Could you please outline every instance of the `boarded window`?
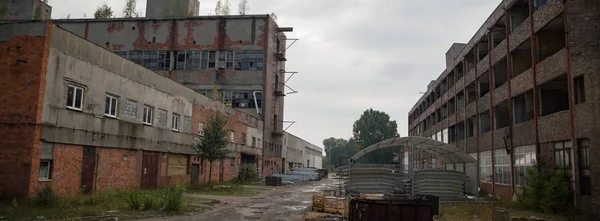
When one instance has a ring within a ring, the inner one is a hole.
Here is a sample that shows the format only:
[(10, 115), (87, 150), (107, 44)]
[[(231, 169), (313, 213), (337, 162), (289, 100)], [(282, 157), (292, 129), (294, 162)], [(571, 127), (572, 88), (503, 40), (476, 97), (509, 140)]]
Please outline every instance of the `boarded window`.
[(169, 154), (168, 159), (168, 176), (179, 175), (186, 175), (187, 168), (188, 162), (188, 157), (184, 155), (173, 154)]

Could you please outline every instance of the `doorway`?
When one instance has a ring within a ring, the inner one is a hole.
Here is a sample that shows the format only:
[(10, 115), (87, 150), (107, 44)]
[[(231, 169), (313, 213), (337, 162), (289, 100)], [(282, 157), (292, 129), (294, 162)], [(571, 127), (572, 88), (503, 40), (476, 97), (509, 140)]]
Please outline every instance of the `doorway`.
[(200, 166), (199, 164), (192, 164), (191, 169), (191, 183), (194, 187), (195, 186), (199, 184)]
[(144, 189), (157, 189), (158, 168), (159, 154), (155, 152), (143, 152), (141, 183), (141, 188)]
[(83, 189), (83, 193), (88, 194), (92, 193), (94, 190), (95, 173), (96, 165), (96, 147), (84, 147), (83, 150), (82, 174), (81, 177), (81, 188)]

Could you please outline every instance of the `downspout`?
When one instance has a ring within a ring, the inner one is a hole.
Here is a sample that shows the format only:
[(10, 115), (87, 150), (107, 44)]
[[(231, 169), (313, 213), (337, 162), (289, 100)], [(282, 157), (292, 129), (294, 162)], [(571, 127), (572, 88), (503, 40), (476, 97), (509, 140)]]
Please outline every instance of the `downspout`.
[(508, 135), (510, 140), (509, 141), (510, 148), (511, 182), (511, 193), (514, 197), (515, 189), (515, 174), (514, 155), (513, 140), (512, 131), (513, 119), (512, 112), (513, 114), (512, 105), (512, 100), (511, 83), (512, 77), (511, 62), (509, 62), (510, 50), (510, 43), (509, 34), (508, 30), (510, 29), (509, 24), (510, 20), (509, 17), (508, 10), (505, 9), (505, 27), (506, 49), (507, 58), (506, 61), (507, 65), (506, 66), (507, 70), (508, 92), (509, 126), (509, 131)]
[[(533, 5), (533, 0), (528, 0), (529, 5), (530, 35), (530, 43), (532, 62), (533, 86), (533, 99), (534, 103), (533, 107), (534, 111), (534, 133), (536, 149), (536, 158), (539, 163), (541, 152), (539, 143), (538, 122), (538, 95), (537, 91), (536, 68), (536, 60), (534, 44), (534, 36), (533, 15), (532, 11)], [(542, 168), (538, 162), (537, 166), (538, 170)]]
[[(494, 75), (495, 73), (493, 69), (491, 60), (491, 56), (490, 54), (490, 59), (488, 59), (488, 71), (489, 69), (488, 78), (488, 82), (490, 90), (489, 89), (490, 103), (489, 109), (490, 117), (490, 143), (491, 147), (492, 175), (493, 175), (492, 180), (492, 192), (495, 196), (496, 194), (495, 187), (496, 183), (495, 176), (495, 160), (494, 139), (495, 127), (494, 116), (495, 110), (493, 104), (493, 93), (492, 88), (493, 90), (495, 85), (494, 82)], [(491, 54), (491, 47), (488, 41), (488, 50)]]
[(564, 17), (565, 39), (566, 67), (567, 75), (569, 111), (570, 135), (573, 150), (571, 154), (573, 158), (572, 165), (573, 182), (573, 186), (574, 208), (577, 208), (577, 203), (579, 199), (579, 195), (577, 190), (579, 190), (579, 178), (580, 174), (578, 169), (576, 169), (579, 165), (579, 149), (578, 145), (575, 141), (574, 130), (573, 107), (573, 98), (571, 68), (570, 58), (569, 35), (569, 30), (567, 12), (567, 4), (568, 0), (564, 0), (563, 3), (564, 7), (564, 11), (563, 13)]
[[(261, 166), (261, 176), (263, 176), (265, 172), (265, 163), (264, 163), (266, 158), (265, 153), (265, 149), (268, 148), (266, 144), (267, 139), (264, 139), (269, 135), (264, 135), (266, 131), (268, 133), (266, 129), (267, 125), (268, 125), (266, 121), (267, 117), (265, 113), (266, 107), (265, 109), (265, 104), (267, 100), (265, 96), (263, 96), (261, 105), (263, 125), (263, 140)], [(264, 39), (265, 44), (264, 45), (264, 52), (263, 58), (265, 62), (268, 61), (269, 49), (268, 51), (269, 41), (269, 33), (271, 20), (268, 14), (266, 17), (266, 25)], [(263, 69), (263, 82), (267, 82), (267, 70), (266, 65)], [(266, 95), (265, 91), (267, 91), (267, 84), (264, 83), (262, 91), (264, 92), (261, 95)]]

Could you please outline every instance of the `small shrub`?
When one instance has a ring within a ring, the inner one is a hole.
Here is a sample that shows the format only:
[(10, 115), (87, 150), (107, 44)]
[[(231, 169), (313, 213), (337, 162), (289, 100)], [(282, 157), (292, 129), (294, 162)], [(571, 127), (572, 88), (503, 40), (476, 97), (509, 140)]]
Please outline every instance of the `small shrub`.
[(54, 205), (57, 200), (57, 198), (54, 194), (52, 190), (49, 185), (46, 185), (45, 188), (38, 192), (37, 196), (35, 199), (35, 201), (36, 205), (46, 207), (50, 207)]
[(518, 194), (518, 204), (526, 208), (548, 213), (557, 212), (566, 212), (572, 209), (573, 195), (570, 176), (562, 170), (544, 169), (541, 172), (534, 169), (529, 169), (525, 185), (521, 194)]
[(183, 195), (186, 190), (186, 188), (184, 184), (177, 184), (170, 187), (162, 189), (161, 192), (161, 196), (163, 205), (165, 210), (168, 211), (179, 211), (181, 208), (183, 204)]
[(135, 210), (141, 209), (144, 202), (144, 194), (141, 190), (137, 189), (135, 189), (128, 192), (127, 195), (126, 201), (130, 209)]
[(155, 203), (155, 196), (151, 195), (146, 195), (143, 199), (143, 208), (144, 210), (148, 210), (152, 209)]

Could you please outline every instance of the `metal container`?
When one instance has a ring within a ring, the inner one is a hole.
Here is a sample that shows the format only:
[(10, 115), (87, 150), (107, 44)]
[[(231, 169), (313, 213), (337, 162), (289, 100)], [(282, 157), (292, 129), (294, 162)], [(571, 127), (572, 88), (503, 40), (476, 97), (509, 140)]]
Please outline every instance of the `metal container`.
[(351, 199), (349, 206), (349, 221), (433, 221), (433, 211), (432, 202), (429, 200), (378, 200), (356, 199)]

